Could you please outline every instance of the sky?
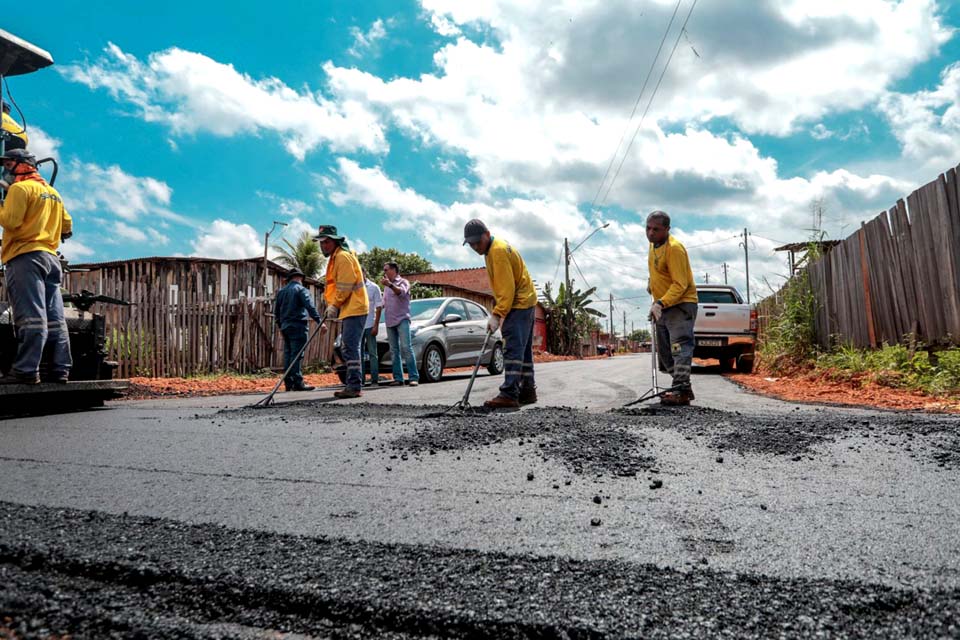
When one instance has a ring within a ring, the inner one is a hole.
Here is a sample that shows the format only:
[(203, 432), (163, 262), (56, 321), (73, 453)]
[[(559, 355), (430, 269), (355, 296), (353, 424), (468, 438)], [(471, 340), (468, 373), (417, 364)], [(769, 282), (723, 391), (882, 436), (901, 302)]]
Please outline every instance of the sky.
[(822, 232), (838, 239), (958, 162), (960, 137), (960, 6), (932, 0), (430, 0), (189, 3), (173, 0), (164, 3), (52, 2), (41, 12), (22, 12), (5, 29), (51, 52), (56, 65), (7, 83), (25, 117), (33, 151), (60, 159), (58, 186), (74, 219), (75, 235), (61, 249), (73, 263), (170, 254), (236, 258), (262, 255), (264, 234), (276, 221), (287, 223), (271, 237), (292, 239), (320, 224), (335, 224), (359, 250), (376, 246), (419, 252), (438, 269), (483, 266), (480, 257), (461, 245), (463, 223), (476, 216), (520, 251), (538, 285), (562, 280), (563, 238), (573, 246), (607, 223), (574, 252), (570, 271), (576, 287), (597, 287), (596, 298), (615, 297), (615, 322), (641, 323), (647, 309), (645, 217), (656, 208), (671, 214), (674, 235), (687, 245), (697, 281), (723, 282), (746, 287), (743, 229), (748, 229), (750, 288), (754, 301), (781, 285), (787, 273), (786, 256), (772, 248), (812, 237), (814, 200), (823, 203)]

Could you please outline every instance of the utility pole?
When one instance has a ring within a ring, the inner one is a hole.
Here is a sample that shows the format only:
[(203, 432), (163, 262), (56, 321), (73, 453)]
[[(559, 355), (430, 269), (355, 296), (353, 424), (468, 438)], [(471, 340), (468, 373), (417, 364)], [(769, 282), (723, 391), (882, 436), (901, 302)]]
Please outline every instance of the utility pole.
[(750, 293), (749, 270), (749, 236), (748, 229), (744, 227), (742, 245), (744, 249), (745, 257), (746, 281), (746, 294), (747, 304), (750, 304)]
[(626, 344), (627, 335), (626, 328), (626, 318), (627, 312), (626, 314), (626, 309), (624, 309), (623, 314), (623, 326), (624, 340)]
[(573, 356), (573, 335), (573, 319), (570, 272), (569, 268), (570, 264), (570, 252), (568, 239), (564, 237), (564, 252), (565, 274), (565, 291), (566, 321), (567, 339), (569, 340), (568, 347), (568, 354)]
[(612, 342), (613, 336), (613, 296), (610, 292), (609, 299), (609, 317), (608, 315), (609, 321), (609, 337)]
[(724, 275), (724, 285), (728, 284), (728, 267), (727, 263), (724, 262), (722, 266)]
[(705, 278), (705, 284), (709, 284), (709, 273), (706, 273), (704, 274)]

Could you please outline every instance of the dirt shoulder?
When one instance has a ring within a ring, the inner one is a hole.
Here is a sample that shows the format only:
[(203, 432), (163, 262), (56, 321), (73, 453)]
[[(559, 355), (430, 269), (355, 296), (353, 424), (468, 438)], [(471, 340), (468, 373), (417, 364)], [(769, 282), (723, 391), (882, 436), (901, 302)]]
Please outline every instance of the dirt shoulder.
[(868, 407), (886, 409), (943, 413), (960, 413), (960, 397), (936, 397), (919, 392), (882, 386), (874, 382), (862, 380), (839, 381), (830, 379), (823, 372), (813, 371), (778, 377), (763, 372), (751, 374), (725, 374), (727, 378), (751, 391), (788, 401)]

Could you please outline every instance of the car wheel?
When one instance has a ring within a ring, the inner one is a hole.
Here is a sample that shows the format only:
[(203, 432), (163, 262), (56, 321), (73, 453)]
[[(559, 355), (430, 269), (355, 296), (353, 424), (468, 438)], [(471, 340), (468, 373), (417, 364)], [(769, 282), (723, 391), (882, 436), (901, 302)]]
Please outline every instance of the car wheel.
[(504, 369), (504, 357), (502, 344), (498, 343), (494, 345), (494, 346), (489, 365), (487, 366), (488, 372), (492, 375), (499, 375), (503, 373)]
[(442, 378), (444, 365), (444, 361), (443, 354), (439, 346), (435, 344), (431, 344), (427, 346), (422, 359), (422, 371), (420, 371), (421, 377), (427, 382), (437, 382)]
[(753, 357), (740, 356), (736, 362), (736, 368), (738, 373), (749, 374), (753, 372), (754, 366), (754, 361)]
[(724, 357), (719, 359), (720, 364), (720, 368), (722, 372), (728, 372), (734, 369), (736, 362), (736, 358), (734, 357), (726, 358), (728, 357)]

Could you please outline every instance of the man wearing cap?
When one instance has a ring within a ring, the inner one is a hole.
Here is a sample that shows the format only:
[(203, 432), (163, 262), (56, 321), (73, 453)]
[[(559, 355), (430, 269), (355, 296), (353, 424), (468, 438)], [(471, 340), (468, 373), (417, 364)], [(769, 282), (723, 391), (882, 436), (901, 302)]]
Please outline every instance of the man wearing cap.
[(362, 395), (362, 372), (361, 345), (369, 304), (361, 268), (356, 256), (345, 245), (345, 239), (337, 233), (336, 227), (331, 225), (321, 225), (317, 237), (323, 255), (328, 258), (324, 296), (327, 304), (325, 313), (327, 320), (341, 320), (341, 347), (346, 367), (345, 389), (333, 393), (338, 398), (356, 398)]
[(304, 273), (295, 267), (286, 274), (287, 284), (278, 291), (274, 306), (275, 321), (284, 339), (284, 371), (290, 370), (284, 378), (284, 383), (286, 391), (310, 391), (316, 387), (305, 384), (302, 372), (303, 351), (308, 339), (308, 317), (318, 323), (322, 320), (310, 296), (309, 292), (302, 284)]
[(59, 193), (36, 172), (36, 157), (22, 149), (11, 149), (0, 158), (10, 182), (5, 201), (0, 206), (0, 225), (3, 229), (1, 259), (5, 267), (5, 280), (20, 345), (11, 370), (0, 379), (1, 384), (39, 384), (41, 359), (46, 346), (52, 353), (52, 360), (45, 374), (49, 382), (66, 384), (72, 364), (68, 334), (60, 288), (62, 273), (57, 251), (62, 239), (72, 233), (72, 220), (65, 209)]
[(492, 408), (516, 408), (521, 405), (532, 404), (537, 401), (532, 348), (537, 297), (532, 280), (520, 254), (504, 240), (492, 236), (484, 223), (477, 218), (466, 223), (464, 230), (464, 242), (479, 254), (485, 256), (486, 269), (495, 298), (495, 306), (488, 322), (487, 329), (491, 333), (500, 328), (504, 341), (504, 359), (505, 379), (498, 396), (485, 402), (485, 406)]
[(698, 312), (698, 296), (688, 255), (684, 246), (670, 234), (670, 216), (662, 211), (653, 211), (646, 219), (646, 234), (650, 243), (648, 260), (649, 278), (648, 290), (654, 298), (649, 314), (656, 323), (658, 361), (673, 378), (672, 389), (661, 396), (661, 404), (677, 406), (689, 405), (694, 396), (690, 380), (693, 354), (695, 343), (694, 326)]

